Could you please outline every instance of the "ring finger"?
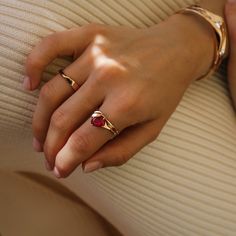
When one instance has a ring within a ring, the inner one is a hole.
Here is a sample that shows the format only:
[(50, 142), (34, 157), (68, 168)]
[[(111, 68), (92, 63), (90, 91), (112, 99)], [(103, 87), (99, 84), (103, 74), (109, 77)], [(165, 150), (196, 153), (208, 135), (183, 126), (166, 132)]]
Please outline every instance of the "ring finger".
[[(106, 143), (114, 137), (114, 134), (108, 130), (98, 127), (94, 127), (91, 122), (89, 118), (85, 123), (81, 125), (78, 129), (73, 132), (64, 146), (57, 154), (55, 158), (54, 174), (59, 178), (68, 176), (76, 167), (86, 160), (102, 147)], [(114, 125), (116, 129), (120, 132), (128, 126), (128, 123), (131, 123), (131, 120), (128, 120), (126, 116), (120, 116), (121, 112), (114, 109), (113, 103), (104, 102), (100, 109), (103, 112), (108, 120)]]

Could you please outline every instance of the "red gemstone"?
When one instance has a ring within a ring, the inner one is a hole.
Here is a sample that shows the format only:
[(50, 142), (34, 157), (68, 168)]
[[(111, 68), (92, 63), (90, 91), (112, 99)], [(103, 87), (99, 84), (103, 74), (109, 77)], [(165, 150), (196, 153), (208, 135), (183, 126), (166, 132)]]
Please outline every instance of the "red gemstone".
[(100, 127), (105, 125), (105, 119), (102, 117), (95, 117), (91, 119), (91, 124), (92, 124), (97, 127)]

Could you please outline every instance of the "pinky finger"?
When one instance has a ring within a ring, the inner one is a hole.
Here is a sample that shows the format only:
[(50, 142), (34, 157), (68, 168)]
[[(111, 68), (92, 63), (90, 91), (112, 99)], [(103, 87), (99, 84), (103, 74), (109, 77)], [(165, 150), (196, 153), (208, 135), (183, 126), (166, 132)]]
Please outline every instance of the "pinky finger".
[(131, 158), (140, 150), (149, 143), (155, 140), (160, 132), (164, 124), (159, 120), (154, 120), (150, 121), (127, 128), (118, 136), (114, 139), (108, 142), (91, 157), (89, 159), (82, 163), (82, 167), (84, 172), (86, 173), (94, 171), (100, 168), (112, 166), (119, 166), (127, 162)]

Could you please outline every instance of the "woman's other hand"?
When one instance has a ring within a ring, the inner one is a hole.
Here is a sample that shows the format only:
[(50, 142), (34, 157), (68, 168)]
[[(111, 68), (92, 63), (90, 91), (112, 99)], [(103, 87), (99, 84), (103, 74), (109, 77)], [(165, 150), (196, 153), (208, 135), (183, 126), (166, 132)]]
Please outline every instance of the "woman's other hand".
[[(74, 79), (81, 87), (75, 93), (60, 75), (57, 75), (44, 85), (41, 89), (37, 106), (33, 118), (33, 130), (36, 149), (44, 151), (48, 168), (53, 169), (56, 177), (66, 177), (79, 165), (84, 163), (86, 172), (91, 171), (98, 167), (114, 166), (123, 164), (142, 148), (156, 138), (178, 104), (191, 82), (208, 71), (212, 63), (214, 55), (214, 33), (207, 23), (201, 23), (200, 18), (190, 15), (176, 14), (158, 25), (144, 29), (137, 29), (126, 27), (109, 26), (93, 24), (55, 33), (43, 39), (33, 50), (27, 59), (26, 68), (27, 79), (25, 84), (32, 90), (38, 87), (41, 79), (42, 72), (49, 63), (58, 56), (67, 55), (73, 56), (74, 62), (64, 69), (65, 73)], [(118, 136), (111, 140), (113, 136), (108, 130), (92, 126), (90, 122), (90, 115), (99, 108), (118, 130), (122, 131)]]
[(231, 94), (235, 108), (236, 108), (236, 0), (232, 1), (232, 0), (226, 4), (225, 11), (226, 18), (228, 27), (228, 31), (230, 40), (230, 50), (229, 54), (228, 71), (228, 78), (229, 86)]

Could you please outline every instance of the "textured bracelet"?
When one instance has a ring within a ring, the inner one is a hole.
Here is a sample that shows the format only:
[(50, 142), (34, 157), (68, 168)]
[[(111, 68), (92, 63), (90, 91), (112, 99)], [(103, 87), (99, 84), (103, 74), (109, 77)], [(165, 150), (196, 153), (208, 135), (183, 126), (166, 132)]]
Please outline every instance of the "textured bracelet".
[(208, 72), (197, 79), (198, 80), (208, 77), (217, 70), (225, 56), (226, 56), (226, 51), (228, 42), (226, 26), (223, 18), (211, 12), (196, 5), (192, 5), (192, 6), (187, 7), (180, 10), (176, 13), (188, 13), (195, 14), (202, 17), (204, 19), (212, 26), (216, 34), (215, 41), (215, 57), (213, 63)]

